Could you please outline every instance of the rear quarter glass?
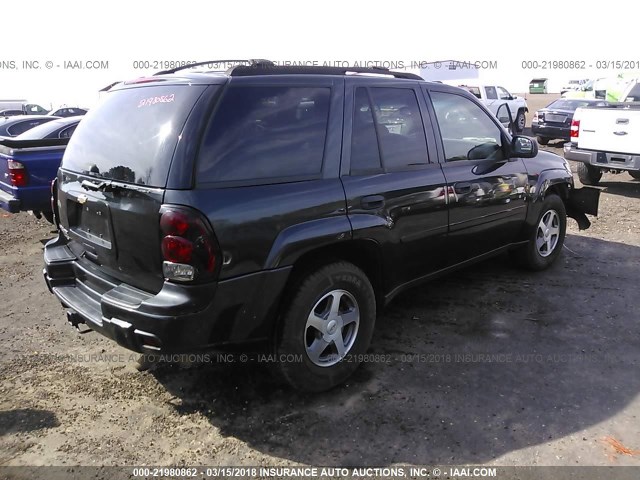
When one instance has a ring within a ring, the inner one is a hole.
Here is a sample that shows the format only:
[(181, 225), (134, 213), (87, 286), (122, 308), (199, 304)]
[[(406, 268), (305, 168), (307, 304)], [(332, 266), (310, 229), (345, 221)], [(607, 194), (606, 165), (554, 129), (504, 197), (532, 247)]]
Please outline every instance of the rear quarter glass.
[(78, 126), (65, 152), (61, 168), (102, 178), (155, 187), (165, 187), (175, 147), (187, 118), (193, 107), (207, 87), (202, 85), (189, 85), (183, 84), (139, 87), (117, 90), (108, 94), (99, 105), (88, 112)]

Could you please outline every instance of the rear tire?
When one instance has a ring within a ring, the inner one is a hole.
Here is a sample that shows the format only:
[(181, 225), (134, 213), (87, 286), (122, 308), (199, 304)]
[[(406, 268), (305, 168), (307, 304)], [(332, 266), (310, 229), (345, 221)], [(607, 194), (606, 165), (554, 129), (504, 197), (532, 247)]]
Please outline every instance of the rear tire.
[(560, 254), (563, 246), (566, 232), (566, 210), (563, 202), (558, 195), (550, 194), (544, 200), (541, 207), (541, 212), (527, 244), (511, 252), (513, 259), (521, 266), (530, 270), (539, 271), (548, 268), (557, 258)]
[(633, 178), (637, 180), (640, 180), (640, 171), (629, 171), (629, 173), (632, 177)]
[(291, 295), (280, 321), (275, 343), (276, 359), (276, 373), (291, 386), (299, 390), (315, 392), (325, 391), (345, 381), (359, 366), (361, 356), (366, 353), (372, 336), (376, 315), (376, 304), (374, 291), (366, 275), (352, 263), (336, 262), (311, 271), (301, 277), (285, 295)]
[(545, 137), (537, 136), (537, 140), (540, 145), (546, 145), (549, 143), (550, 139), (551, 138)]
[(581, 182), (586, 185), (597, 185), (602, 177), (602, 171), (598, 168), (582, 162), (580, 162), (577, 169), (578, 177)]

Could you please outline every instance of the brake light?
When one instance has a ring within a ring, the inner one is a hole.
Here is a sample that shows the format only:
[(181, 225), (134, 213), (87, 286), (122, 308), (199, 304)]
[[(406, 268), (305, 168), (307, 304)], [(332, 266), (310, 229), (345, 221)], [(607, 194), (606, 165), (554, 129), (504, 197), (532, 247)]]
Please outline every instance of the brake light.
[(213, 278), (216, 268), (217, 252), (217, 245), (212, 231), (207, 220), (198, 212), (190, 208), (181, 206), (163, 206), (160, 212), (161, 248), (163, 259), (163, 272), (166, 279), (180, 282), (205, 281)]
[(537, 123), (539, 122), (539, 113), (537, 112), (535, 112), (533, 117), (532, 122)]
[(570, 137), (572, 140), (575, 139), (577, 140), (579, 137), (580, 120), (573, 119), (571, 124), (570, 131)]
[(23, 164), (20, 162), (13, 160), (8, 160), (8, 166), (9, 178), (12, 185), (18, 187), (23, 187), (27, 185), (28, 176)]
[(163, 238), (162, 245), (162, 250), (164, 258), (168, 261), (175, 263), (182, 263), (187, 264), (191, 262), (194, 248), (193, 243), (181, 237), (167, 236)]

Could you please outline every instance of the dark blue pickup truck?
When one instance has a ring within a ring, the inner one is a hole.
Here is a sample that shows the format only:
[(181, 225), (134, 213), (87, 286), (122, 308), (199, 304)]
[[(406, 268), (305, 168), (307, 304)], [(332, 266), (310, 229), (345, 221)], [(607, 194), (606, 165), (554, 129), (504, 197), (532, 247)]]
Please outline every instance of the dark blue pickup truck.
[(15, 213), (22, 211), (32, 211), (38, 219), (43, 216), (53, 224), (53, 217), (51, 201), (51, 184), (56, 175), (69, 139), (83, 116), (76, 116), (56, 119), (34, 127), (13, 138), (0, 137), (0, 208)]
[(12, 213), (23, 211), (33, 211), (37, 218), (43, 216), (53, 224), (53, 217), (51, 201), (51, 182), (55, 177), (69, 139), (65, 138), (34, 140), (21, 140), (2, 138), (0, 142), (0, 208)]

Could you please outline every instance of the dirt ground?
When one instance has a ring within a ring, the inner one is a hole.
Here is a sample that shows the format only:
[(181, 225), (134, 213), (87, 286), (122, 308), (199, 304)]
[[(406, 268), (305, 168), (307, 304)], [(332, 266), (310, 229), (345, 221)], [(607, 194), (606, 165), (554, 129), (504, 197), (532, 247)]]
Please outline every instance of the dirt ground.
[[(581, 233), (570, 220), (564, 253), (549, 271), (531, 274), (513, 268), (506, 257), (484, 263), (404, 293), (379, 315), (371, 350), (379, 359), (363, 365), (348, 384), (324, 394), (302, 395), (274, 383), (264, 365), (205, 363), (186, 365), (163, 364), (143, 374), (134, 368), (136, 356), (95, 333), (80, 335), (67, 325), (61, 304), (48, 292), (41, 276), (43, 243), (54, 235), (49, 224), (26, 214), (0, 216), (0, 465), (377, 465), (411, 464), (424, 465), (640, 465), (640, 312), (636, 307), (640, 269), (640, 183), (627, 175), (604, 176), (600, 213), (589, 230)], [(528, 96), (531, 114), (554, 96)], [(545, 148), (561, 154), (561, 141)], [(621, 444), (634, 451), (623, 454)]]

